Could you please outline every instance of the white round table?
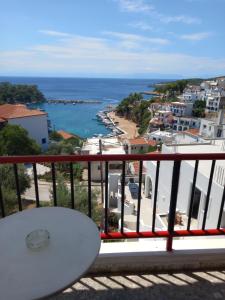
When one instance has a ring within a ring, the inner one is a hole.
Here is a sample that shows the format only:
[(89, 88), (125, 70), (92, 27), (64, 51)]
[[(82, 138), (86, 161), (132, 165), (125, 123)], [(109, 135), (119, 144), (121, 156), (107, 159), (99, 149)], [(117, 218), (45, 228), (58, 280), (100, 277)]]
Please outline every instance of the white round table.
[[(99, 252), (100, 246), (100, 239), (99, 232), (96, 225), (91, 219), (77, 211), (65, 208), (55, 207), (46, 207), (44, 208), (36, 208), (20, 212), (0, 220), (0, 299), (9, 300), (24, 300), (39, 299), (61, 291), (75, 282), (86, 272), (95, 260)], [(41, 249), (37, 250), (32, 250), (28, 248), (25, 240), (27, 235), (37, 229), (47, 229), (50, 235), (49, 244)]]

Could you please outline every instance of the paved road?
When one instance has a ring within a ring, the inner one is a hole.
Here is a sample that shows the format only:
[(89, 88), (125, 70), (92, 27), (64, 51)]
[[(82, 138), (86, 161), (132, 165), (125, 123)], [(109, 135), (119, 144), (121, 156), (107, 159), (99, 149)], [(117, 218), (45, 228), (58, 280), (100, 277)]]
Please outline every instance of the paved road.
[[(46, 202), (50, 202), (51, 196), (50, 198), (51, 194), (50, 191), (52, 187), (52, 184), (47, 182), (40, 182), (38, 183), (39, 193), (39, 197), (40, 201)], [(25, 194), (23, 196), (25, 199), (30, 200), (36, 200), (35, 192), (35, 188), (33, 182), (31, 185), (31, 188), (26, 190)]]

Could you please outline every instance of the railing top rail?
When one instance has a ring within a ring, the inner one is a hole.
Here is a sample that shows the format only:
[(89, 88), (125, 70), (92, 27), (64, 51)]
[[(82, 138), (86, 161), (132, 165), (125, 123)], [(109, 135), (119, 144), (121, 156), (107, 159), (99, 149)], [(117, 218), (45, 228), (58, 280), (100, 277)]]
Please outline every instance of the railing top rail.
[(132, 154), (114, 155), (116, 154), (110, 155), (43, 155), (21, 156), (0, 156), (0, 164), (13, 163), (39, 163), (66, 162), (97, 161), (171, 161), (194, 160), (225, 160), (225, 153), (203, 153), (181, 154), (180, 153), (170, 154), (153, 153), (151, 154)]

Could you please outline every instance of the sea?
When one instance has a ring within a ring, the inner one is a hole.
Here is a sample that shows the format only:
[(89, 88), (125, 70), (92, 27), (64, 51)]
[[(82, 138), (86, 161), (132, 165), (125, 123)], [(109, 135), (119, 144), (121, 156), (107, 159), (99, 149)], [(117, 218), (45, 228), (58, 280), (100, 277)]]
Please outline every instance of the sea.
[[(54, 130), (64, 130), (76, 134), (83, 138), (87, 138), (99, 134), (106, 135), (111, 131), (96, 119), (96, 115), (99, 111), (104, 110), (110, 105), (114, 106), (118, 105), (120, 101), (131, 93), (138, 92), (149, 91), (153, 90), (152, 85), (159, 82), (167, 81), (168, 80), (146, 79), (132, 79), (86, 78), (61, 78), (27, 77), (0, 77), (0, 82), (9, 82), (15, 84), (33, 84), (37, 86), (47, 99), (58, 99), (69, 100), (73, 99), (80, 100), (97, 100), (102, 103), (84, 104), (52, 104), (44, 103), (34, 107), (36, 108), (43, 109), (48, 113), (48, 117)], [(150, 96), (145, 96), (145, 99), (152, 97)]]

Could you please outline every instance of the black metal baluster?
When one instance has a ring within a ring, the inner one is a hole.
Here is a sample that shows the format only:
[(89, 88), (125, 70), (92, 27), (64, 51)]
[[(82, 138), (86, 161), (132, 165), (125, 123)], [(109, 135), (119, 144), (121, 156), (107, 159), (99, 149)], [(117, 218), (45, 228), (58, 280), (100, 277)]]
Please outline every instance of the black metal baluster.
[(125, 192), (125, 165), (126, 167), (125, 162), (124, 160), (122, 166), (122, 170), (121, 187), (121, 233), (123, 233), (124, 221), (124, 208)]
[(20, 191), (19, 182), (18, 171), (17, 164), (13, 164), (14, 170), (15, 179), (16, 189), (17, 196), (18, 202), (19, 211), (22, 211), (22, 204)]
[(221, 221), (224, 208), (225, 198), (225, 186), (224, 186), (222, 198), (220, 209), (219, 216), (218, 220), (217, 229), (220, 229), (221, 225)]
[(88, 162), (88, 215), (91, 219), (92, 215), (92, 209), (91, 194), (91, 162)]
[(108, 205), (109, 207), (108, 202), (108, 163), (106, 160), (105, 165), (105, 219), (104, 217), (105, 221), (104, 232), (107, 233), (108, 233)]
[(57, 206), (57, 200), (56, 185), (56, 179), (55, 164), (53, 163), (51, 163), (52, 179), (53, 196), (53, 202), (54, 206)]
[(212, 163), (211, 167), (210, 176), (209, 180), (207, 193), (205, 206), (203, 220), (202, 226), (202, 230), (205, 230), (206, 221), (208, 210), (209, 203), (211, 190), (212, 183), (215, 166), (215, 162), (217, 161), (213, 160)]
[(173, 234), (174, 230), (175, 220), (176, 212), (177, 200), (178, 188), (179, 184), (180, 168), (181, 162), (179, 161), (174, 161), (173, 173), (172, 178), (171, 194), (170, 203), (169, 213), (168, 228), (169, 236), (167, 240), (167, 251), (172, 251)]
[(31, 164), (33, 165), (33, 171), (34, 181), (35, 191), (36, 203), (36, 207), (40, 207), (39, 194), (38, 185), (37, 172), (36, 167), (36, 163)]
[(6, 217), (5, 216), (5, 210), (4, 205), (2, 192), (1, 185), (0, 183), (0, 206), (2, 218)]
[(192, 212), (193, 208), (194, 200), (195, 189), (197, 176), (198, 168), (199, 161), (197, 160), (196, 159), (194, 172), (193, 179), (191, 195), (189, 210), (188, 217), (187, 230), (190, 230), (191, 220)]
[(160, 161), (157, 161), (156, 174), (155, 184), (154, 193), (154, 199), (153, 208), (152, 223), (152, 232), (156, 231), (155, 230), (155, 226), (156, 210), (157, 199), (158, 189), (158, 185), (159, 173)]
[(74, 183), (73, 168), (73, 164), (74, 163), (70, 162), (70, 179), (71, 195), (71, 209), (74, 209), (75, 208), (74, 201)]
[(143, 162), (144, 161), (140, 161), (139, 164), (139, 180), (138, 195), (137, 212), (137, 219), (136, 228), (136, 232), (139, 233), (140, 225), (140, 217), (141, 201), (141, 194), (142, 178)]

